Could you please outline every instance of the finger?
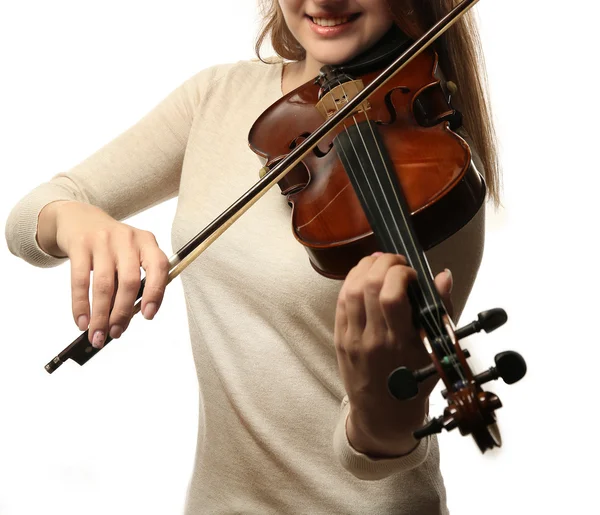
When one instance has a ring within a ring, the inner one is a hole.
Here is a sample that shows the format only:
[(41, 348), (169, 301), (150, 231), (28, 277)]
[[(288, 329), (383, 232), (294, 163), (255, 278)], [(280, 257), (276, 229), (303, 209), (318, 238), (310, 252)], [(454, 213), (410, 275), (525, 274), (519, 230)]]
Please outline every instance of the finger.
[(451, 271), (449, 269), (445, 269), (444, 271), (438, 274), (435, 278), (434, 282), (439, 293), (445, 306), (450, 318), (453, 318), (453, 306), (452, 302), (451, 295), (453, 284), (453, 279)]
[(160, 307), (162, 303), (168, 279), (168, 275), (170, 267), (168, 259), (164, 253), (159, 248), (155, 238), (151, 233), (147, 233), (146, 242), (141, 248), (140, 256), (141, 260), (141, 264), (146, 273), (145, 284), (142, 299), (141, 310), (144, 317), (149, 320), (153, 319)]
[(116, 267), (114, 259), (108, 250), (108, 245), (99, 243), (94, 249), (93, 260), (92, 303), (92, 311), (89, 332), (90, 341), (94, 347), (98, 348), (102, 347), (106, 338), (107, 331), (111, 306), (115, 289), (115, 269)]
[(414, 325), (412, 321), (412, 307), (409, 300), (408, 293), (409, 284), (417, 280), (417, 273), (413, 268), (402, 265), (397, 265), (390, 268), (387, 273), (379, 297), (379, 301), (385, 322), (390, 331), (398, 338), (405, 338), (414, 332)]
[(366, 322), (366, 316), (364, 304), (364, 285), (366, 276), (370, 268), (377, 258), (373, 256), (368, 256), (361, 259), (357, 265), (349, 272), (341, 289), (339, 297), (339, 302), (343, 303), (346, 320), (346, 334), (350, 336), (350, 339), (358, 339), (363, 332)]
[(72, 251), (70, 256), (72, 311), (75, 322), (81, 331), (85, 331), (88, 327), (90, 319), (89, 286), (90, 288), (91, 258), (91, 254), (82, 250), (80, 251)]
[(335, 315), (334, 330), (334, 344), (337, 350), (342, 350), (343, 342), (343, 338), (347, 331), (348, 320), (346, 311), (345, 304), (341, 296), (338, 296)]
[(407, 262), (405, 256), (394, 254), (383, 254), (375, 259), (367, 273), (364, 289), (364, 295), (366, 318), (367, 320), (366, 329), (376, 334), (382, 331), (387, 331), (387, 323), (381, 305), (381, 300), (380, 296), (388, 273), (393, 267), (405, 267)]
[(117, 270), (117, 289), (109, 320), (109, 333), (112, 339), (119, 338), (128, 326), (133, 314), (133, 308), (141, 282), (140, 261), (139, 253), (132, 244), (120, 246), (118, 254), (116, 266)]

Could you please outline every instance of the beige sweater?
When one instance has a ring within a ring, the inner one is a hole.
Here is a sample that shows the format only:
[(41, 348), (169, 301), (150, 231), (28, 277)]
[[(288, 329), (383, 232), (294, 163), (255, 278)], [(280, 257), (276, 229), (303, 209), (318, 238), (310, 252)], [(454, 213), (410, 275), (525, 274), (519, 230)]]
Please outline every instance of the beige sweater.
[[(290, 229), (290, 209), (276, 186), (180, 275), (187, 302), (190, 338), (200, 387), (200, 411), (196, 460), (187, 500), (186, 514), (376, 514), (433, 515), (447, 513), (445, 491), (439, 467), (439, 451), (436, 438), (423, 439), (414, 453), (398, 459), (374, 460), (353, 450), (347, 441), (344, 426), (348, 406), (333, 347), (333, 328), (336, 300), (341, 282), (324, 278), (313, 271), (303, 247), (295, 240)], [(259, 159), (247, 146), (248, 130), (258, 116), (281, 95), (282, 65), (248, 61), (206, 69), (184, 83), (139, 122), (67, 173), (59, 174), (29, 193), (13, 208), (5, 228), (10, 251), (34, 265), (49, 268), (65, 261), (46, 255), (35, 242), (37, 214), (50, 201), (67, 198), (92, 203), (121, 220), (176, 195), (179, 199), (172, 229), (172, 249), (178, 249), (258, 180)], [(476, 275), (483, 246), (483, 211), (470, 224), (429, 253), (434, 273), (450, 266), (455, 276), (454, 301), (457, 313), (461, 312)]]

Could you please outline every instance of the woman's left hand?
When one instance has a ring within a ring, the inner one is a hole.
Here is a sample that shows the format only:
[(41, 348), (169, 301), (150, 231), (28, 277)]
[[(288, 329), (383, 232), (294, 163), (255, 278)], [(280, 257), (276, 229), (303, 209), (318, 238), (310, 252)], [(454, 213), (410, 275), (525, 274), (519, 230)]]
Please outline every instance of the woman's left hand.
[[(408, 401), (398, 401), (388, 392), (387, 379), (390, 373), (399, 366), (405, 366), (412, 370), (424, 367), (431, 361), (412, 322), (412, 311), (407, 293), (409, 284), (417, 279), (416, 271), (407, 265), (404, 257), (399, 255), (376, 253), (362, 259), (348, 274), (339, 294), (336, 313), (334, 339), (340, 372), (349, 398), (350, 410), (346, 428), (349, 441), (356, 450), (374, 456), (398, 456), (411, 451), (418, 443), (412, 436), (413, 431), (424, 424), (428, 403), (428, 398), (437, 381), (435, 377), (420, 384), (418, 397)], [(439, 274), (435, 279), (435, 284), (450, 315), (451, 311), (450, 293), (452, 288), (452, 275), (447, 271)]]

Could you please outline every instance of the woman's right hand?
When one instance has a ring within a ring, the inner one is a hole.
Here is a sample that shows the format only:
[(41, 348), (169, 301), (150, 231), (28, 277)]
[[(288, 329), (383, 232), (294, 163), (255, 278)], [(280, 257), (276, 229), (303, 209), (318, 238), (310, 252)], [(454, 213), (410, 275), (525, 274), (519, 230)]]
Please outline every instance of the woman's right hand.
[[(72, 308), (74, 320), (81, 331), (89, 329), (89, 340), (95, 348), (102, 348), (108, 333), (112, 339), (119, 338), (129, 325), (141, 280), (140, 266), (145, 270), (146, 278), (142, 299), (141, 310), (145, 319), (152, 319), (161, 305), (168, 278), (169, 265), (167, 256), (161, 251), (153, 234), (117, 221), (95, 206), (73, 201), (58, 201), (43, 207), (38, 220), (38, 241), (42, 249), (49, 254), (69, 257), (71, 264)], [(93, 269), (92, 300), (90, 307), (90, 276)]]

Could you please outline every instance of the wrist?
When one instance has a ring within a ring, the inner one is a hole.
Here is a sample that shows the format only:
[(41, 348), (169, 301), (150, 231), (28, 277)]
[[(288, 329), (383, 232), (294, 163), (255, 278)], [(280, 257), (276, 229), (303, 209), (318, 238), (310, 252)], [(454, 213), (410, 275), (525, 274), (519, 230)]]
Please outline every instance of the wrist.
[(374, 436), (353, 422), (352, 418), (349, 416), (346, 421), (346, 434), (351, 447), (360, 453), (376, 459), (393, 459), (410, 453), (417, 446), (418, 442), (410, 433), (396, 435), (396, 438), (389, 440)]
[(58, 212), (61, 206), (75, 201), (60, 200), (52, 202), (43, 207), (39, 214), (38, 219), (36, 235), (36, 240), (39, 246), (45, 253), (58, 258), (66, 257), (66, 253), (57, 245), (57, 222)]
[(346, 435), (350, 444), (356, 451), (374, 458), (385, 458), (389, 459), (398, 457), (411, 453), (417, 446), (419, 441), (413, 436), (413, 432), (424, 424), (426, 416), (427, 402), (412, 407), (408, 410), (402, 410), (399, 417), (391, 416), (379, 416), (377, 421), (371, 416), (362, 415), (358, 412), (351, 409), (346, 421)]

